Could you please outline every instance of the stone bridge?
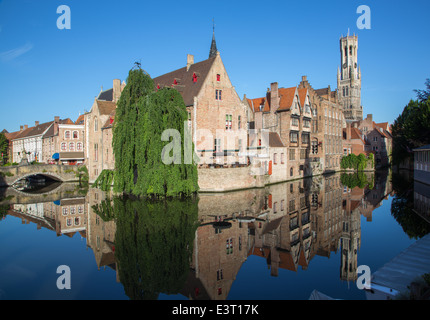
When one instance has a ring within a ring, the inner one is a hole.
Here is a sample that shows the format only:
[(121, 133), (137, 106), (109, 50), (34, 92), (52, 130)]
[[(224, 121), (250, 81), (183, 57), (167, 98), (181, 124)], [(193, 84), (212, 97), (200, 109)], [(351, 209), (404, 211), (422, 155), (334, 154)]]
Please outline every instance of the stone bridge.
[(61, 165), (39, 164), (37, 165), (23, 165), (4, 167), (0, 167), (0, 187), (13, 186), (17, 182), (22, 179), (32, 176), (37, 175), (41, 175), (52, 179), (61, 182), (75, 182), (79, 181), (78, 166)]

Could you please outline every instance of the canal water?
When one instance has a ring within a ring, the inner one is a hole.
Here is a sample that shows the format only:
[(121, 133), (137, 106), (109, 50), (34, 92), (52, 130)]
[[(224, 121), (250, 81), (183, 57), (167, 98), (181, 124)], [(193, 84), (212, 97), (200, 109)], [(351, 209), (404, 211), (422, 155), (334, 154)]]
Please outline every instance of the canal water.
[(367, 265), (373, 273), (429, 231), (429, 224), (414, 212), (413, 184), (406, 174), (392, 174), (389, 170), (373, 174), (349, 175), (334, 174), (272, 185), (265, 188), (217, 194), (204, 193), (192, 200), (172, 200), (157, 203), (114, 196), (110, 193), (73, 184), (57, 184), (37, 190), (1, 189), (0, 197), (0, 299), (99, 299), (218, 300), (308, 300), (314, 289), (335, 299), (366, 300), (366, 292), (357, 288), (358, 266)]

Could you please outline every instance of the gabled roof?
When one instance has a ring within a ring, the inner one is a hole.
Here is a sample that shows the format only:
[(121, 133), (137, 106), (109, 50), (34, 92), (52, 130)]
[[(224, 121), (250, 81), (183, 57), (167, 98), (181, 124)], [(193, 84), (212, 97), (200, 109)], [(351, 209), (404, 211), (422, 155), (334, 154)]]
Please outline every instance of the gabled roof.
[(97, 106), (98, 106), (100, 115), (110, 115), (116, 108), (116, 103), (111, 101), (96, 100)]
[(278, 92), (280, 98), (279, 109), (277, 110), (290, 110), (292, 106), (296, 92), (297, 88), (295, 87), (292, 87), (288, 88), (280, 88), (279, 87)]
[(306, 88), (300, 88), (302, 89), (298, 89), (298, 92), (300, 101), (300, 105), (304, 106), (305, 104), (306, 98), (308, 91), (308, 89)]
[[(279, 106), (278, 111), (289, 111), (293, 103), (296, 92), (297, 87), (291, 87), (289, 88), (279, 88), (278, 90), (279, 102)], [(271, 109), (270, 99), (271, 95), (271, 91), (268, 91), (266, 97), (251, 99), (247, 99), (248, 103), (251, 107), (254, 112), (269, 112)], [(263, 105), (263, 110), (259, 110), (261, 105)]]
[(116, 110), (114, 110), (109, 116), (109, 117), (105, 123), (102, 128), (102, 130), (105, 129), (111, 128), (113, 127), (113, 123), (115, 119)]
[(75, 124), (80, 125), (84, 124), (84, 121), (85, 117), (83, 114), (79, 116), (75, 123)]
[[(55, 135), (54, 132), (54, 127), (55, 126), (51, 125), (48, 130), (47, 130), (43, 136), (43, 138), (52, 137)], [(59, 124), (74, 124), (72, 120), (69, 119), (71, 118), (66, 118), (68, 119), (61, 120), (60, 119)], [(52, 125), (55, 122), (51, 122)]]
[[(198, 95), (207, 76), (217, 56), (214, 56), (206, 60), (192, 64), (189, 68), (185, 67), (176, 70), (157, 77), (153, 79), (156, 90), (159, 88), (168, 87), (174, 88), (178, 90), (183, 98), (184, 102), (186, 106), (192, 106), (194, 103), (194, 98)], [(195, 74), (198, 80), (194, 83), (193, 76)], [(176, 78), (177, 85), (173, 84)]]
[(113, 88), (107, 90), (100, 92), (100, 93), (97, 99), (98, 100), (109, 101), (113, 101)]

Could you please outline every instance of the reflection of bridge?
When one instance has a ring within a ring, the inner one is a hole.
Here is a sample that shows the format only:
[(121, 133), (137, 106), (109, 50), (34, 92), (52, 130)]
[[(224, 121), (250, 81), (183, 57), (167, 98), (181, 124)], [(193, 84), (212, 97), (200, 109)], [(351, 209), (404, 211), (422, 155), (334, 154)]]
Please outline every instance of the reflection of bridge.
[(74, 182), (79, 180), (78, 173), (78, 166), (58, 165), (45, 165), (41, 164), (39, 165), (13, 166), (5, 167), (0, 167), (0, 186), (11, 186), (20, 180), (24, 179), (31, 176), (37, 175), (41, 175), (52, 179), (57, 181), (66, 182)]
[(56, 183), (51, 185), (51, 187), (44, 190), (39, 190), (37, 193), (20, 191), (10, 187), (6, 189), (7, 188), (0, 188), (0, 198), (4, 199), (0, 201), (0, 205), (23, 204), (31, 204), (36, 203), (51, 202), (59, 200), (66, 198), (75, 198), (85, 196), (81, 193), (85, 192), (85, 190), (79, 190), (79, 184), (75, 183)]

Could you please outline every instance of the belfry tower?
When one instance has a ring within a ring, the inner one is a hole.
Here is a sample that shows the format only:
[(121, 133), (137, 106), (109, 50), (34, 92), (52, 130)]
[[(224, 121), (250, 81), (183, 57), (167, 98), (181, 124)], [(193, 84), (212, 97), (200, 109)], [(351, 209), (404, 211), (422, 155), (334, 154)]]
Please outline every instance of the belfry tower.
[(361, 71), (357, 61), (358, 39), (357, 35), (350, 36), (349, 34), (345, 37), (341, 36), (340, 41), (341, 63), (340, 70), (338, 67), (337, 78), (337, 86), (339, 101), (343, 108), (344, 116), (347, 121), (363, 120), (363, 112), (361, 102)]

